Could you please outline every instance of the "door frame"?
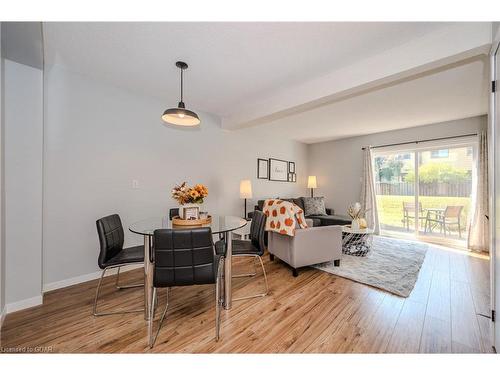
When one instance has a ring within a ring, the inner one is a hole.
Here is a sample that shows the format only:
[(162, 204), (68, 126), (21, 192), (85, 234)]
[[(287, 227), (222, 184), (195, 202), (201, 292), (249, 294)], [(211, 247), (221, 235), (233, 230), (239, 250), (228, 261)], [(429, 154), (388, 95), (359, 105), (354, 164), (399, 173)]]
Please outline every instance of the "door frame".
[[(500, 299), (496, 297), (500, 292), (500, 267), (496, 264), (500, 262), (500, 231), (497, 231), (497, 221), (496, 217), (500, 212), (500, 208), (497, 209), (497, 202), (500, 198), (496, 196), (497, 191), (500, 187), (500, 166), (497, 159), (500, 155), (495, 151), (500, 144), (500, 140), (496, 140), (500, 135), (500, 108), (497, 108), (496, 102), (498, 98), (498, 76), (500, 73), (496, 70), (496, 66), (500, 57), (500, 40), (492, 43), (490, 54), (490, 76), (491, 80), (489, 115), (489, 166), (489, 192), (490, 190), (489, 198), (490, 260), (490, 286), (491, 322), (491, 335), (493, 348), (500, 348), (500, 325), (495, 323), (496, 317), (493, 316), (497, 310), (497, 303)], [(497, 87), (493, 91), (493, 81)]]

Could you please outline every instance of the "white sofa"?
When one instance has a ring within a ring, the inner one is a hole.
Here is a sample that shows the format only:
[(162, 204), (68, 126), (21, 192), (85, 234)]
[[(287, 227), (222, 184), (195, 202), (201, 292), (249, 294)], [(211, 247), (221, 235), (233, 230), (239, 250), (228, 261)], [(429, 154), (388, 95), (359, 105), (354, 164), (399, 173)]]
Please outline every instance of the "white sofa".
[(268, 249), (272, 260), (275, 256), (291, 266), (293, 270), (293, 276), (298, 276), (298, 268), (328, 261), (334, 261), (334, 266), (339, 266), (342, 252), (342, 227), (338, 225), (331, 226), (311, 227), (303, 229), (297, 229), (294, 237), (284, 235), (274, 232), (269, 232), (269, 238)]

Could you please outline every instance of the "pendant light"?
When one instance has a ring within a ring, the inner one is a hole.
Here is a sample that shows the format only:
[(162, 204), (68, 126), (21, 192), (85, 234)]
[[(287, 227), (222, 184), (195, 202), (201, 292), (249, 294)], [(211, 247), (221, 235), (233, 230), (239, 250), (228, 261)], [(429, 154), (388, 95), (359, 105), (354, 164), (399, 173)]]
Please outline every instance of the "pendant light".
[(172, 108), (165, 110), (162, 116), (162, 120), (167, 123), (176, 125), (185, 126), (195, 126), (200, 124), (200, 119), (196, 113), (185, 108), (185, 105), (183, 101), (183, 71), (189, 67), (185, 62), (179, 61), (175, 65), (181, 70), (180, 81), (180, 101), (177, 108)]

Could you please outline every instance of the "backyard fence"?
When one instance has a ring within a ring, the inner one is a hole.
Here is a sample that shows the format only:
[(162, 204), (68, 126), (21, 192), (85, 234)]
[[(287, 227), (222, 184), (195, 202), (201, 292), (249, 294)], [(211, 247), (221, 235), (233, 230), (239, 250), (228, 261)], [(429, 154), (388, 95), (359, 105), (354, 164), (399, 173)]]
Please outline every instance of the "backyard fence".
[[(468, 180), (463, 182), (449, 183), (436, 182), (434, 183), (419, 183), (419, 195), (422, 196), (470, 197), (472, 192), (472, 180)], [(415, 187), (413, 183), (405, 182), (375, 182), (375, 190), (377, 195), (389, 195), (412, 196), (415, 194)]]

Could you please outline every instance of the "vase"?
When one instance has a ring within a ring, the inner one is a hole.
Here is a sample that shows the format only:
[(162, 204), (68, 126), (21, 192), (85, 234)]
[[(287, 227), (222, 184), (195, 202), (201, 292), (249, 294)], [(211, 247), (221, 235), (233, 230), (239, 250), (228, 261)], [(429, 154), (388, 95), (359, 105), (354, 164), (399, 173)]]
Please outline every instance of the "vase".
[(360, 228), (360, 219), (353, 219), (351, 225), (351, 229), (354, 230), (359, 230)]
[(367, 227), (367, 222), (365, 218), (361, 218), (360, 217), (359, 222), (360, 229), (366, 229)]

